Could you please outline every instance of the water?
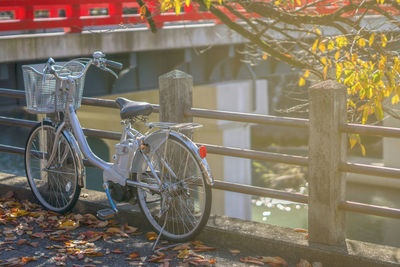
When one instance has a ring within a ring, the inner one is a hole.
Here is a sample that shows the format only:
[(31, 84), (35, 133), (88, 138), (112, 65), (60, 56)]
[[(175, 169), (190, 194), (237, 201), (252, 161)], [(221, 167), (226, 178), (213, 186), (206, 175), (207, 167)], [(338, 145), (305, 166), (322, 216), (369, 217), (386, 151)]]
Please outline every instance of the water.
[[(397, 247), (400, 247), (400, 220), (358, 213), (347, 212), (346, 223), (346, 237), (350, 239)], [(252, 200), (252, 220), (254, 221), (292, 228), (297, 228), (308, 229), (308, 224), (307, 216), (308, 210), (307, 205), (274, 199), (266, 198), (258, 198)], [(397, 188), (380, 187), (349, 183), (347, 186), (347, 200), (363, 203), (398, 208), (398, 203), (400, 203), (400, 195)]]

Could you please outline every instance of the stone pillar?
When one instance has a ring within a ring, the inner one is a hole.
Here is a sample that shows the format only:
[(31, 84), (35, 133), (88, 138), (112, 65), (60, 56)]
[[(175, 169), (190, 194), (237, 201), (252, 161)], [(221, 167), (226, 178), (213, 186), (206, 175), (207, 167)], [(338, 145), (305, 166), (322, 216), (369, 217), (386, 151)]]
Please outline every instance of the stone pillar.
[(159, 77), (159, 93), (160, 115), (160, 121), (165, 122), (175, 122), (179, 123), (184, 122), (191, 122), (193, 121), (192, 117), (184, 117), (184, 110), (192, 108), (192, 99), (193, 81), (192, 76), (184, 72), (178, 70), (174, 70)]
[(345, 199), (345, 174), (339, 171), (339, 167), (341, 162), (345, 161), (346, 153), (346, 139), (345, 134), (342, 134), (339, 129), (340, 124), (346, 122), (346, 86), (333, 81), (325, 81), (312, 86), (309, 90), (310, 107), (309, 116), (310, 121), (309, 148), (309, 166), (308, 170), (309, 174), (308, 180), (309, 186), (309, 207), (308, 216), (309, 238), (310, 242), (341, 246), (345, 244), (345, 211), (339, 209), (339, 203)]

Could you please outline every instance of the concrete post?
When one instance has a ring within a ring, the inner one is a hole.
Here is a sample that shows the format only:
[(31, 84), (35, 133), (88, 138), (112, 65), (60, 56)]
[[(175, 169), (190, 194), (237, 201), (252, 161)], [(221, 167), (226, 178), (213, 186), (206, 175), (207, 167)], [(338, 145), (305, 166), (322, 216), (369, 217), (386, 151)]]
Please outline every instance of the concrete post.
[(192, 76), (184, 72), (178, 70), (174, 70), (159, 77), (159, 93), (160, 115), (160, 121), (165, 122), (191, 122), (193, 121), (192, 117), (185, 117), (183, 111), (192, 107), (192, 95), (193, 81)]
[(346, 122), (346, 87), (334, 81), (324, 81), (309, 88), (310, 109), (309, 114), (310, 121), (309, 148), (309, 166), (308, 170), (309, 174), (308, 180), (309, 186), (309, 207), (308, 216), (309, 238), (310, 242), (341, 246), (345, 244), (345, 212), (339, 209), (339, 202), (345, 199), (345, 174), (339, 171), (339, 164), (346, 159), (346, 139), (345, 134), (340, 133), (339, 128), (340, 124)]

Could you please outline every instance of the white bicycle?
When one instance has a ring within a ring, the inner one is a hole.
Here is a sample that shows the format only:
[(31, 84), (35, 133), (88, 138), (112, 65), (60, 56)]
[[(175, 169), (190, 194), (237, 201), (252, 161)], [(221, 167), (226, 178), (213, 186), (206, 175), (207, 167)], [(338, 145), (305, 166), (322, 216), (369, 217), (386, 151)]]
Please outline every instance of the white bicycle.
[(145, 120), (153, 111), (152, 105), (144, 102), (137, 102), (117, 97), (116, 102), (120, 108), (120, 113), (123, 127), (120, 141), (117, 145), (113, 163), (106, 162), (95, 155), (87, 143), (76, 114), (81, 102), (84, 80), (88, 68), (92, 65), (116, 75), (109, 67), (121, 69), (123, 64), (105, 59), (103, 52), (95, 52), (92, 58), (80, 58), (58, 65), (50, 58), (46, 64), (23, 66), (24, 79), (28, 112), (48, 115), (33, 128), (26, 143), (25, 158), (25, 166), (28, 182), (35, 197), (46, 209), (60, 213), (69, 212), (76, 203), (85, 179), (85, 161), (103, 170), (104, 188), (110, 203), (111, 209), (99, 210), (97, 216), (102, 219), (109, 219), (116, 215), (118, 211), (115, 201), (137, 200), (143, 213), (153, 228), (167, 239), (176, 242), (182, 242), (191, 239), (202, 230), (209, 217), (211, 205), (211, 188), (213, 181), (205, 156), (206, 152), (204, 147), (198, 148), (189, 138), (182, 134), (182, 130), (190, 130), (202, 126), (195, 123), (147, 123), (149, 130), (143, 134), (133, 128), (135, 122)]

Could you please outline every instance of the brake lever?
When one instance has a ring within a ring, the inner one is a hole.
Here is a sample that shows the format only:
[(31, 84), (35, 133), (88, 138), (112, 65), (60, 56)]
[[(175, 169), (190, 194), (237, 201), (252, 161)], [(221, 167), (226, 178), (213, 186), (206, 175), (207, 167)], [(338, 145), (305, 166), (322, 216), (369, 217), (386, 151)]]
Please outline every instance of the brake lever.
[(117, 79), (118, 79), (118, 75), (112, 70), (106, 67), (103, 68), (103, 69), (109, 72)]

